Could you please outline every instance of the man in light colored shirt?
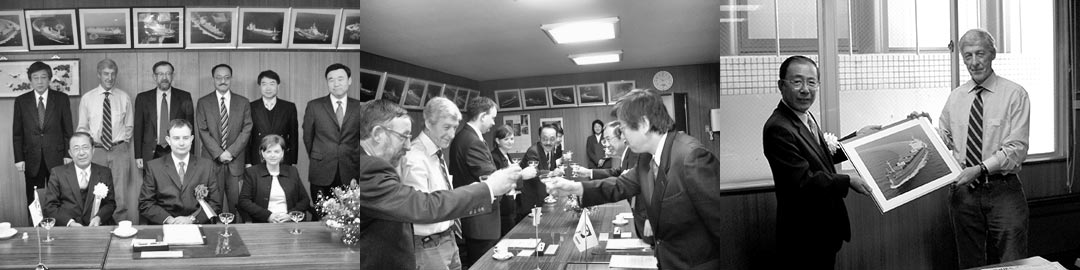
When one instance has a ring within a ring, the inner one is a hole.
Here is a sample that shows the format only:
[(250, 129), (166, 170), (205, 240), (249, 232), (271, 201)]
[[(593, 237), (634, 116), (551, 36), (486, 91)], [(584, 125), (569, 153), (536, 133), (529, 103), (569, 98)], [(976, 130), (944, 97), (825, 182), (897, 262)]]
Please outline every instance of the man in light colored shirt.
[[(425, 127), (422, 133), (411, 142), (411, 146), (399, 168), (404, 184), (425, 192), (429, 192), (452, 189), (451, 180), (446, 167), (443, 150), (450, 146), (462, 116), (455, 104), (447, 98), (437, 97), (428, 102), (423, 112)], [(454, 219), (440, 222), (427, 224), (413, 223), (413, 238), (417, 269), (461, 269), (461, 263), (455, 237), (460, 235), (460, 228), (456, 226)]]
[(82, 96), (79, 107), (78, 126), (76, 130), (89, 133), (93, 139), (93, 147), (103, 152), (93, 156), (92, 162), (108, 167), (111, 171), (115, 189), (117, 208), (114, 214), (115, 220), (129, 220), (138, 223), (138, 200), (141, 183), (132, 178), (131, 167), (134, 162), (130, 141), (134, 123), (132, 112), (133, 108), (131, 100), (127, 93), (115, 86), (118, 73), (118, 68), (115, 62), (109, 59), (100, 60), (97, 66), (97, 73), (100, 85)]

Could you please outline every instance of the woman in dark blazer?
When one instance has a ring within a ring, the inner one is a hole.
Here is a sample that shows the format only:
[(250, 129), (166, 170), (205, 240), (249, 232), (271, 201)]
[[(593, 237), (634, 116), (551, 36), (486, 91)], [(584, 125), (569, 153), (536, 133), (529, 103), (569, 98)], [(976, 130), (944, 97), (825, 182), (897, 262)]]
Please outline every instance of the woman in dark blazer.
[(311, 207), (309, 198), (296, 168), (287, 164), (283, 164), (284, 149), (285, 145), (283, 137), (272, 134), (264, 137), (258, 148), (261, 153), (261, 157), (265, 162), (245, 169), (244, 181), (237, 207), (251, 216), (254, 222), (261, 223), (267, 222), (276, 223), (285, 222), (290, 220), (289, 212), (294, 211), (308, 212)]
[[(265, 70), (258, 75), (258, 82), (262, 98), (252, 101), (250, 105), (251, 110), (252, 126), (250, 142), (260, 142), (266, 135), (275, 134), (281, 136), (284, 140), (284, 155), (283, 164), (295, 165), (297, 161), (298, 147), (298, 116), (295, 104), (277, 97), (280, 78), (273, 70)], [(250, 165), (259, 164), (262, 157), (259, 149), (255, 147), (248, 147), (246, 162)]]
[(588, 161), (587, 165), (589, 169), (601, 168), (603, 165), (599, 162), (605, 158), (604, 148), (600, 141), (603, 138), (604, 122), (598, 119), (592, 122), (591, 127), (592, 134), (587, 138), (586, 147)]
[[(514, 164), (508, 153), (510, 149), (514, 144), (514, 138), (515, 134), (510, 126), (503, 125), (494, 129), (495, 138), (493, 150), (491, 151), (491, 155), (497, 169), (507, 168), (510, 164)], [(516, 206), (516, 201), (509, 199), (502, 199), (500, 206), (501, 235), (504, 236), (517, 224), (519, 220), (515, 220)], [(519, 191), (515, 189), (512, 194)]]

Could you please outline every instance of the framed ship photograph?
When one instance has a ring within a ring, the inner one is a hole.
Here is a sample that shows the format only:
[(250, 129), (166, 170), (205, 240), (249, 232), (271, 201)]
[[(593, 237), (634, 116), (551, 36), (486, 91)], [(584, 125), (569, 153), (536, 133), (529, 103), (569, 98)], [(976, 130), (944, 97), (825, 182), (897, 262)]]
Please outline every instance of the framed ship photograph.
[(339, 33), (340, 39), (337, 48), (340, 49), (360, 49), (360, 43), (364, 37), (361, 35), (362, 21), (364, 19), (361, 15), (361, 10), (353, 9), (346, 9), (342, 11), (342, 21)]
[(498, 90), (494, 91), (495, 97), (495, 101), (498, 106), (498, 111), (511, 111), (522, 110), (522, 104), (520, 96), (520, 89), (509, 89), (507, 90)]
[(102, 49), (131, 48), (132, 44), (131, 34), (130, 8), (114, 8), (112, 9), (79, 9), (79, 24), (82, 28), (80, 39), (82, 49)]
[[(15, 61), (0, 61), (0, 72), (6, 76), (0, 76), (0, 97), (15, 97), (33, 90), (30, 81), (26, 72), (31, 64), (38, 60), (17, 60)], [(39, 60), (49, 65), (52, 69), (53, 77), (49, 84), (50, 89), (62, 92), (70, 96), (77, 96), (81, 95), (81, 87), (79, 87), (80, 59), (53, 59), (51, 60)]]
[(338, 32), (341, 22), (340, 18), (342, 9), (291, 9), (291, 37), (288, 42), (288, 48), (329, 49), (335, 49), (339, 38)]
[(237, 17), (238, 8), (232, 7), (230, 8), (186, 8), (186, 14), (184, 28), (186, 35), (186, 47), (194, 49), (227, 48), (235, 48), (237, 45), (237, 39), (236, 35), (238, 22)]
[(959, 175), (962, 169), (933, 127), (925, 117), (914, 120), (906, 120), (886, 127), (880, 131), (867, 135), (842, 142), (841, 147), (861, 177), (866, 180), (871, 189), (872, 197), (883, 213), (891, 210), (949, 184)]
[(523, 108), (527, 110), (528, 109), (535, 109), (548, 108), (549, 106), (547, 88), (529, 88), (521, 90), (521, 96), (523, 103)]
[(453, 100), (456, 106), (458, 106), (459, 110), (464, 111), (466, 110), (467, 102), (472, 96), (472, 91), (468, 89), (462, 88), (456, 88), (456, 94)]
[(184, 8), (180, 7), (163, 8), (159, 7), (155, 8), (132, 8), (131, 12), (133, 27), (133, 48), (183, 48), (184, 26), (180, 24), (183, 23)]
[(439, 83), (428, 83), (425, 90), (424, 100), (423, 104), (426, 105), (429, 101), (435, 97), (442, 96), (445, 84)]
[(28, 51), (26, 27), (24, 25), (25, 20), (23, 11), (17, 11), (0, 11), (0, 52), (17, 52)]
[(401, 102), (402, 107), (409, 109), (423, 109), (423, 104), (425, 91), (427, 86), (427, 82), (422, 80), (410, 78), (407, 84), (406, 89)]
[(237, 30), (240, 32), (239, 37), (238, 48), (287, 48), (286, 42), (292, 33), (290, 25), (291, 14), (289, 8), (240, 8), (240, 23)]
[(408, 78), (400, 76), (390, 74), (386, 74), (385, 82), (382, 85), (378, 93), (379, 99), (385, 99), (395, 103), (400, 104), (406, 85)]
[(72, 50), (79, 49), (79, 37), (77, 32), (76, 17), (76, 13), (75, 9), (57, 9), (53, 10), (25, 10), (25, 24), (29, 33), (29, 50)]
[(362, 102), (366, 102), (374, 100), (378, 97), (378, 91), (382, 86), (386, 72), (380, 72), (363, 69), (358, 69), (358, 80), (355, 82), (360, 84), (356, 87), (358, 94), (354, 96)]
[(611, 82), (607, 82), (608, 103), (613, 105), (623, 96), (625, 95), (635, 88), (637, 82), (633, 81), (613, 81)]
[(565, 107), (573, 107), (577, 106), (577, 94), (574, 85), (569, 85), (567, 86), (561, 86), (549, 87), (549, 95), (550, 107), (554, 108)]
[(602, 83), (593, 84), (577, 85), (578, 104), (581, 106), (594, 106), (607, 105), (605, 99), (604, 84)]

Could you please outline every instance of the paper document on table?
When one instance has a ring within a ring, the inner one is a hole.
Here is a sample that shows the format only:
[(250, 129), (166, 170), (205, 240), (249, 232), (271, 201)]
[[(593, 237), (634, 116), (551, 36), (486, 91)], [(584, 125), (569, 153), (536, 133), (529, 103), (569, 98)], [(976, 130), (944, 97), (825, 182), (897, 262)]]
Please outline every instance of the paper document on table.
[(535, 248), (538, 244), (538, 239), (532, 238), (527, 239), (505, 239), (500, 241), (498, 245), (507, 247), (508, 248)]
[(638, 249), (642, 249), (649, 248), (650, 245), (637, 238), (633, 238), (629, 239), (608, 239), (606, 250), (619, 250)]
[(1002, 267), (983, 268), (982, 270), (1066, 270), (1067, 268), (1063, 267), (1060, 263), (1056, 262), (1049, 262), (1044, 264), (1032, 265), (1006, 266)]
[(174, 224), (167, 224), (162, 226), (163, 234), (162, 240), (170, 245), (200, 245), (204, 244), (203, 236), (197, 225), (183, 224), (184, 225)]
[(609, 264), (609, 268), (620, 268), (643, 269), (658, 269), (658, 260), (653, 256), (624, 255), (612, 255)]

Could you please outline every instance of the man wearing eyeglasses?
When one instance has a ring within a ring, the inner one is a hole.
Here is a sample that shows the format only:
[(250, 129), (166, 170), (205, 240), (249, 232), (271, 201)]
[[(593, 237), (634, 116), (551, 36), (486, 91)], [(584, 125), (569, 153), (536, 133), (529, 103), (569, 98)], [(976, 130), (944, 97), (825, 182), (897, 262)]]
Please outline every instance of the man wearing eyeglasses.
[(544, 200), (548, 195), (544, 184), (539, 180), (540, 176), (547, 175), (549, 172), (557, 167), (557, 160), (562, 159), (562, 150), (558, 147), (560, 143), (558, 136), (558, 127), (552, 124), (545, 124), (539, 128), (538, 133), (540, 141), (528, 148), (519, 165), (522, 169), (528, 167), (530, 162), (537, 162), (537, 177), (523, 181), (520, 187), (522, 194), (516, 197), (518, 201), (517, 208), (517, 215), (516, 219), (520, 221), (526, 217), (534, 207), (543, 206)]
[(332, 187), (339, 187), (347, 183), (346, 177), (351, 175), (349, 166), (346, 162), (348, 153), (359, 149), (359, 130), (361, 101), (347, 96), (348, 90), (352, 82), (350, 68), (340, 63), (336, 63), (327, 67), (324, 74), (329, 91), (329, 95), (311, 100), (306, 107), (302, 126), (303, 132), (303, 139), (310, 162), (309, 177), (311, 199), (315, 201), (319, 200), (318, 193), (330, 197)]
[[(869, 186), (860, 176), (836, 173), (835, 164), (848, 159), (842, 151), (830, 152), (816, 118), (809, 110), (815, 100), (819, 85), (817, 64), (805, 56), (791, 56), (782, 63), (777, 83), (782, 99), (764, 126), (763, 137), (764, 153), (770, 165), (776, 187), (777, 207), (777, 240), (782, 267), (794, 267), (810, 269), (833, 269), (837, 252), (845, 241), (850, 241), (850, 227), (844, 199), (850, 188), (861, 194), (869, 195)], [(866, 126), (857, 133), (866, 134), (881, 128), (878, 126)]]
[[(219, 64), (211, 68), (215, 90), (199, 99), (197, 107), (196, 120), (197, 133), (203, 146), (202, 157), (214, 161), (214, 174), (218, 180), (218, 186), (223, 196), (221, 203), (223, 211), (237, 214), (235, 205), (238, 201), (245, 161), (246, 150), (253, 124), (251, 119), (250, 102), (247, 98), (231, 91), (232, 68), (226, 64)], [(237, 216), (237, 223), (247, 219), (245, 212), (241, 212)]]
[(136, 164), (140, 169), (144, 168), (144, 164), (149, 161), (163, 156), (170, 152), (169, 146), (165, 139), (167, 135), (170, 121), (174, 119), (183, 119), (194, 124), (194, 107), (190, 93), (175, 87), (172, 83), (175, 73), (173, 65), (166, 61), (159, 61), (152, 66), (152, 74), (156, 87), (138, 94), (135, 100), (134, 109), (134, 129), (132, 135)]

